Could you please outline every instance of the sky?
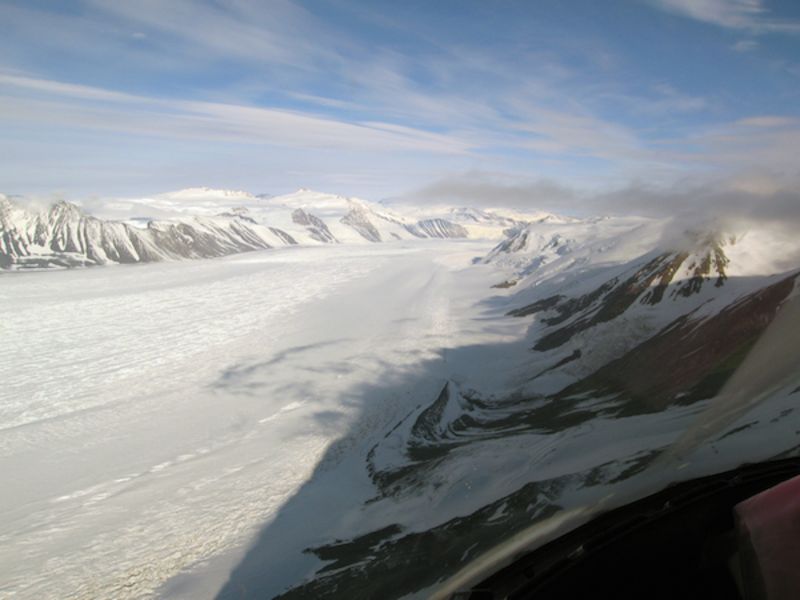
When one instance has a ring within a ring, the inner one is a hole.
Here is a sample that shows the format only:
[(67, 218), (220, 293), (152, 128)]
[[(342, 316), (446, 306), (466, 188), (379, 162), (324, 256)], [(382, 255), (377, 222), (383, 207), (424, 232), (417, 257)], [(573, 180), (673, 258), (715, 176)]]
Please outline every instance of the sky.
[(794, 0), (555, 0), (396, 1), (340, 0), (296, 1), (82, 0), (78, 1), (0, 0), (0, 193), (29, 195), (63, 194), (71, 198), (150, 194), (199, 185), (277, 194), (304, 187), (368, 198), (456, 199), (461, 196), (486, 204), (488, 196), (506, 195), (516, 207), (542, 195), (566, 201), (586, 192), (602, 198), (616, 190), (671, 189), (689, 182), (758, 194), (771, 194), (797, 181), (800, 169), (800, 4)]

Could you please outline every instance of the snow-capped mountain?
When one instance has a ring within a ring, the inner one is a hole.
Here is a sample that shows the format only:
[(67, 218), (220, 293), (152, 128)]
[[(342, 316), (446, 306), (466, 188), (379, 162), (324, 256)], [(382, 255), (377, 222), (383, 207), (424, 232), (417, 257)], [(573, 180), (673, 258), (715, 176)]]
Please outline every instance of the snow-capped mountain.
[[(423, 213), (404, 215), (363, 200), (301, 189), (294, 193), (281, 196), (255, 195), (241, 191), (192, 188), (150, 197), (91, 202), (81, 207), (62, 200), (45, 209), (35, 209), (27, 202), (0, 195), (0, 268), (9, 269), (82, 266), (112, 263), (148, 262), (182, 258), (215, 257), (245, 251), (297, 244), (366, 243), (434, 238), (499, 237), (508, 226), (519, 226), (520, 222), (475, 211), (468, 213), (462, 210), (453, 213), (453, 220), (437, 215), (427, 216)], [(463, 225), (456, 220), (482, 221), (480, 225)]]
[(554, 391), (590, 374), (668, 328), (684, 323), (699, 323), (716, 316), (750, 295), (760, 298), (759, 291), (792, 277), (800, 267), (797, 242), (777, 238), (774, 234), (759, 228), (735, 234), (712, 231), (675, 231), (671, 221), (634, 218), (609, 218), (531, 223), (494, 248), (484, 259), (506, 278), (494, 286), (505, 289), (511, 317), (532, 319), (529, 335), (534, 353), (531, 363), (537, 375), (530, 381), (532, 389)]
[(255, 206), (249, 206), (250, 211), (260, 220), (275, 219), (281, 214), (291, 214), (294, 222), (312, 228), (313, 235), (324, 238), (328, 241), (347, 243), (379, 242), (432, 236), (412, 234), (413, 222), (393, 213), (381, 209), (378, 205), (359, 199), (301, 189), (294, 193), (270, 198)]
[(240, 213), (213, 217), (207, 216), (194, 216), (172, 221), (158, 220), (147, 221), (145, 227), (119, 221), (107, 221), (87, 215), (76, 205), (61, 200), (44, 210), (32, 210), (14, 203), (0, 195), (0, 268), (15, 269), (86, 266), (113, 263), (134, 263), (186, 258), (207, 258), (297, 243), (291, 235), (279, 229), (258, 224)]
[[(541, 389), (554, 390), (573, 381), (595, 376), (598, 370), (630, 353), (642, 356), (641, 344), (655, 345), (657, 340), (667, 340), (674, 357), (694, 355), (699, 365), (701, 355), (711, 365), (729, 360), (736, 352), (744, 351), (770, 321), (777, 308), (793, 289), (796, 271), (775, 271), (753, 274), (744, 255), (759, 245), (756, 237), (724, 235), (712, 233), (689, 233), (679, 246), (658, 248), (633, 259), (614, 266), (602, 265), (579, 274), (562, 271), (557, 278), (539, 279), (538, 290), (521, 290), (517, 296), (523, 304), (509, 311), (510, 316), (535, 319), (530, 331), (534, 337), (533, 348), (543, 369), (534, 378), (531, 385)], [(700, 352), (707, 329), (720, 326), (731, 332), (739, 331), (743, 322), (734, 306), (746, 306), (769, 317), (757, 319), (741, 332), (742, 338), (730, 337), (720, 345), (720, 335), (707, 336), (714, 346)], [(660, 397), (671, 389), (676, 394), (691, 395), (700, 379), (683, 379), (678, 367), (670, 371), (671, 385), (662, 385), (659, 393), (651, 392), (651, 398)], [(657, 361), (647, 369), (622, 369), (627, 373), (646, 373), (664, 369)], [(658, 360), (666, 361), (670, 352), (666, 349)]]
[(466, 232), (465, 237), (487, 239), (503, 239), (514, 234), (519, 230), (529, 224), (549, 219), (558, 220), (563, 218), (550, 213), (542, 212), (521, 213), (504, 209), (481, 209), (469, 207), (435, 206), (421, 208), (404, 206), (401, 211), (410, 218), (415, 218), (420, 221), (434, 221), (451, 223), (460, 227)]
[(536, 271), (537, 278), (541, 278), (543, 267), (553, 264), (555, 271), (596, 262), (613, 263), (633, 258), (651, 249), (663, 232), (665, 222), (637, 217), (618, 218), (598, 217), (579, 219), (555, 215), (545, 215), (514, 230), (483, 259), (483, 263), (491, 263), (505, 270), (516, 280)]

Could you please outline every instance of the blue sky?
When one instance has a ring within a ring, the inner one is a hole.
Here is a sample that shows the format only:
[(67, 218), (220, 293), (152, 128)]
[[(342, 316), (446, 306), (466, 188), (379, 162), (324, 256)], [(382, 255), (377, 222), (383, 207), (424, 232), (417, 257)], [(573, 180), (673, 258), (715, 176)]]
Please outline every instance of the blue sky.
[(689, 180), (724, 180), (756, 192), (797, 176), (800, 138), (800, 2), (757, 0), (592, 0), (388, 2), (346, 0), (261, 2), (236, 0), (210, 2), (87, 0), (76, 2), (0, 1), (0, 191), (24, 194), (64, 193), (70, 197), (145, 194), (191, 186), (225, 187), (277, 194), (302, 186), (378, 199), (426, 190), (457, 190), (478, 181), (508, 186), (547, 185), (599, 191), (635, 184), (666, 186)]

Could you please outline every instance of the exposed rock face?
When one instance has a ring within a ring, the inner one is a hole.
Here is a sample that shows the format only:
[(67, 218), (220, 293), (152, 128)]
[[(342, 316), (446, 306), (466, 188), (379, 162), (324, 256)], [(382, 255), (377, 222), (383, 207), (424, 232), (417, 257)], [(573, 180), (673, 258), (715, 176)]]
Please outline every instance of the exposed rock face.
[[(721, 236), (708, 234), (704, 236), (696, 236), (699, 246), (704, 249), (693, 256), (689, 268), (693, 276), (676, 292), (684, 296), (688, 296), (701, 290), (703, 283), (712, 277), (716, 277), (715, 286), (720, 288), (727, 278), (726, 269), (730, 262), (724, 251)], [(735, 243), (735, 239), (731, 238), (731, 243)]]
[(525, 316), (542, 312), (548, 312), (541, 320), (548, 327), (563, 326), (549, 331), (538, 340), (533, 349), (544, 351), (556, 348), (566, 343), (576, 334), (599, 324), (613, 320), (627, 311), (634, 303), (655, 306), (667, 298), (674, 299), (687, 298), (702, 291), (713, 278), (715, 287), (722, 287), (727, 279), (725, 269), (729, 261), (717, 236), (706, 236), (693, 252), (665, 252), (633, 264), (627, 277), (613, 277), (590, 292), (576, 297), (569, 298), (559, 295), (548, 297), (509, 312), (511, 316)]
[(429, 237), (415, 224), (404, 224), (403, 226), (405, 229), (407, 231), (417, 238), (424, 238), (422, 239)]
[(278, 228), (273, 227), (269, 227), (269, 230), (274, 234), (281, 239), (288, 245), (297, 245), (298, 243), (291, 235), (284, 231)]
[[(569, 252), (576, 243), (566, 232), (570, 231), (570, 225), (580, 224), (589, 225), (597, 222), (597, 218), (583, 221), (550, 215), (531, 222), (520, 222), (512, 221), (505, 231), (506, 238), (502, 241), (485, 257), (484, 262), (491, 262), (500, 255), (534, 251), (535, 250), (543, 254), (563, 255)], [(551, 231), (554, 225), (560, 227), (567, 226), (561, 231)]]
[(363, 237), (369, 241), (374, 242), (381, 242), (382, 240), (380, 232), (370, 220), (366, 211), (362, 208), (354, 205), (347, 214), (341, 218), (341, 223), (348, 225), (357, 231)]
[(427, 236), (433, 238), (464, 238), (468, 237), (468, 231), (462, 226), (440, 218), (434, 218), (418, 221), (416, 225), (417, 229), (422, 232)]
[(326, 224), (318, 217), (298, 207), (292, 213), (292, 221), (297, 224), (306, 227), (309, 232), (311, 237), (316, 240), (325, 243), (336, 243), (338, 241), (330, 231)]

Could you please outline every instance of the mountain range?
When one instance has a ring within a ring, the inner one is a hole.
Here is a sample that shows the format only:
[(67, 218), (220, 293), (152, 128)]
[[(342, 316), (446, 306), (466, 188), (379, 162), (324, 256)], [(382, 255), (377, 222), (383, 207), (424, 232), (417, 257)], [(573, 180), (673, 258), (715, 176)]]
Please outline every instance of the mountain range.
[(450, 208), (439, 211), (401, 213), (367, 201), (302, 189), (288, 195), (272, 197), (238, 191), (192, 188), (147, 198), (116, 200), (93, 204), (87, 208), (62, 200), (46, 207), (39, 207), (23, 199), (0, 195), (0, 269), (12, 270), (86, 266), (116, 263), (134, 263), (181, 259), (218, 257), (236, 253), (284, 246), (338, 243), (376, 243), (388, 241), (439, 238), (501, 238), (507, 232), (526, 223), (529, 216), (511, 216), (476, 209)]

